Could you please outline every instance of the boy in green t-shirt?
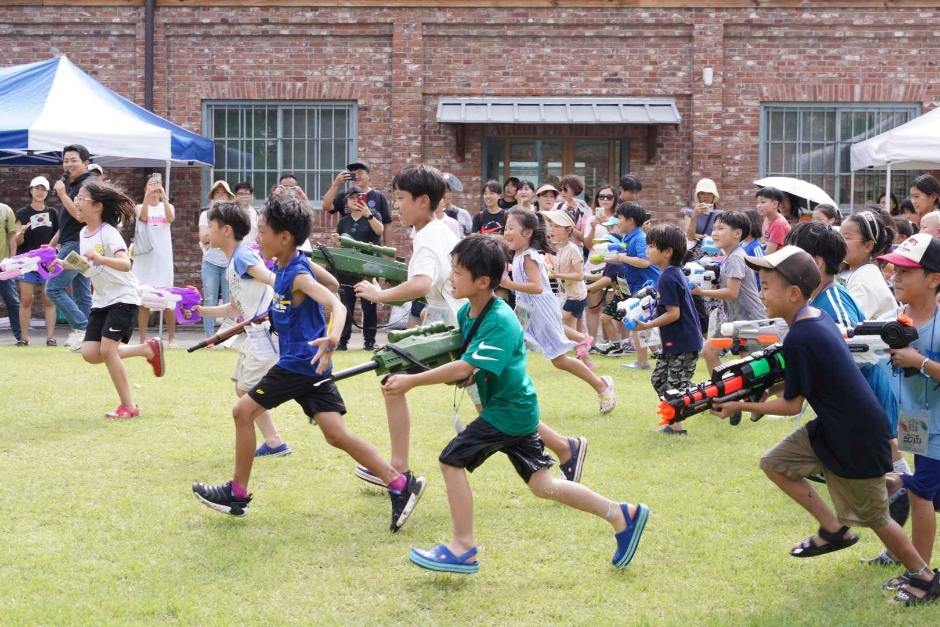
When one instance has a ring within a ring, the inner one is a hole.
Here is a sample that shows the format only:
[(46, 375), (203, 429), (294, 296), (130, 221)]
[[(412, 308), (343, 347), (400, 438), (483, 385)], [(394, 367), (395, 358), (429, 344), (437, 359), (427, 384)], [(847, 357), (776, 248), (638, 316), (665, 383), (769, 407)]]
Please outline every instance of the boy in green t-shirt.
[(446, 446), (439, 459), (447, 490), (454, 530), (453, 541), (428, 550), (412, 549), (408, 557), (418, 566), (435, 571), (470, 574), (479, 571), (472, 531), (472, 495), (465, 471), (474, 471), (495, 452), (504, 452), (535, 496), (553, 500), (606, 519), (614, 528), (617, 547), (612, 563), (619, 568), (626, 567), (635, 553), (649, 515), (649, 508), (642, 504), (615, 503), (598, 495), (582, 485), (552, 477), (547, 470), (554, 462), (544, 451), (544, 445), (537, 432), (539, 425), (539, 405), (533, 384), (526, 371), (526, 355), (522, 329), (512, 309), (493, 294), (504, 273), (508, 252), (503, 242), (492, 237), (471, 236), (458, 243), (452, 252), (451, 282), (454, 297), (470, 300), (458, 313), (459, 326), (468, 344), (460, 360), (419, 374), (390, 376), (382, 388), (386, 395), (400, 395), (418, 386), (459, 381), (465, 384), (475, 380), (482, 406), (481, 415)]

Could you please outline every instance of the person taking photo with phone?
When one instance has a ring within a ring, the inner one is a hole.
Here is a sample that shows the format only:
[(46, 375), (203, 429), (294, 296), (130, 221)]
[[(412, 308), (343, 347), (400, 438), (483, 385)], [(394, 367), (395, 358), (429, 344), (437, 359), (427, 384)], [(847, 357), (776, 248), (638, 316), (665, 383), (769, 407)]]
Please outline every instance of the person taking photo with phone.
[[(171, 225), (175, 220), (175, 207), (167, 200), (160, 173), (153, 173), (147, 181), (142, 202), (134, 207), (138, 222), (135, 227), (135, 238), (132, 271), (137, 278), (139, 285), (148, 285), (154, 287), (172, 287), (174, 283), (174, 266), (171, 233)], [(138, 309), (137, 319), (140, 335), (140, 344), (146, 344), (150, 313), (150, 309), (142, 305)], [(176, 330), (176, 319), (172, 308), (164, 311), (168, 335), (168, 348), (177, 348), (175, 336)]]
[[(348, 213), (345, 196), (350, 190), (340, 191), (340, 187), (344, 185), (354, 185), (361, 190), (361, 195), (370, 211), (377, 214), (384, 227), (392, 223), (391, 209), (388, 201), (384, 194), (371, 187), (371, 170), (368, 164), (362, 161), (357, 161), (347, 165), (345, 170), (339, 173), (322, 199), (322, 207), (329, 208), (329, 213), (339, 213), (342, 217)], [(389, 229), (386, 228), (383, 233), (382, 240), (383, 245), (387, 243)]]

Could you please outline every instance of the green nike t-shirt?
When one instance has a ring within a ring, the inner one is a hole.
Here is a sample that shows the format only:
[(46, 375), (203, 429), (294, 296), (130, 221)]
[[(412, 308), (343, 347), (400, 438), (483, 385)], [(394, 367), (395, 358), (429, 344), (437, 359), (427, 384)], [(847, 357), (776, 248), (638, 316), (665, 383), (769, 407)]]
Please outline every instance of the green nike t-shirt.
[[(527, 361), (522, 328), (513, 310), (501, 299), (497, 298), (483, 319), (462, 359), (478, 369), (474, 376), (483, 408), (480, 417), (497, 429), (509, 435), (518, 436), (537, 432), (540, 414), (535, 388), (526, 370)], [(466, 303), (458, 312), (459, 327), (465, 338), (476, 319), (469, 318), (470, 303)]]

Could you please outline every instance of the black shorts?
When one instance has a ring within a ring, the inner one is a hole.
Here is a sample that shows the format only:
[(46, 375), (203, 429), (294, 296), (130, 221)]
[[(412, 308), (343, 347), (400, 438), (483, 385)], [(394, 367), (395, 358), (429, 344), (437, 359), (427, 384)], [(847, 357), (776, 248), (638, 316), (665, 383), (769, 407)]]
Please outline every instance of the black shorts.
[(103, 308), (92, 309), (90, 313), (84, 339), (85, 342), (100, 342), (102, 337), (128, 344), (137, 322), (138, 305), (124, 303), (117, 303)]
[(412, 318), (420, 319), (422, 311), (427, 307), (426, 303), (419, 300), (412, 301), (410, 314)]
[(580, 320), (582, 317), (588, 301), (587, 297), (580, 300), (567, 298), (561, 310), (571, 313), (574, 318)]
[(527, 484), (533, 474), (543, 468), (550, 468), (555, 462), (544, 450), (544, 445), (537, 432), (521, 436), (512, 436), (504, 433), (478, 417), (468, 425), (459, 435), (449, 442), (439, 457), (439, 462), (451, 466), (465, 469), (470, 472), (481, 466), (486, 459), (497, 452), (502, 452), (508, 456), (518, 474)]
[(345, 404), (334, 382), (328, 378), (307, 376), (291, 372), (275, 365), (264, 376), (247, 394), (263, 408), (270, 410), (292, 399), (298, 403), (309, 418), (313, 418), (316, 413), (325, 412), (336, 412), (342, 415), (346, 413)]

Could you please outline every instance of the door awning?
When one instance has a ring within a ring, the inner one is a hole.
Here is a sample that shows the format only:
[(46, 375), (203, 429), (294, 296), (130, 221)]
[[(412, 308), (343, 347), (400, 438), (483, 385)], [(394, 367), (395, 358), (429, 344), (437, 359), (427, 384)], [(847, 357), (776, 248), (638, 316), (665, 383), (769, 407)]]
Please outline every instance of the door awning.
[(441, 98), (438, 103), (437, 122), (459, 124), (627, 124), (650, 125), (678, 125), (681, 119), (673, 98), (554, 98), (524, 97), (520, 98)]

